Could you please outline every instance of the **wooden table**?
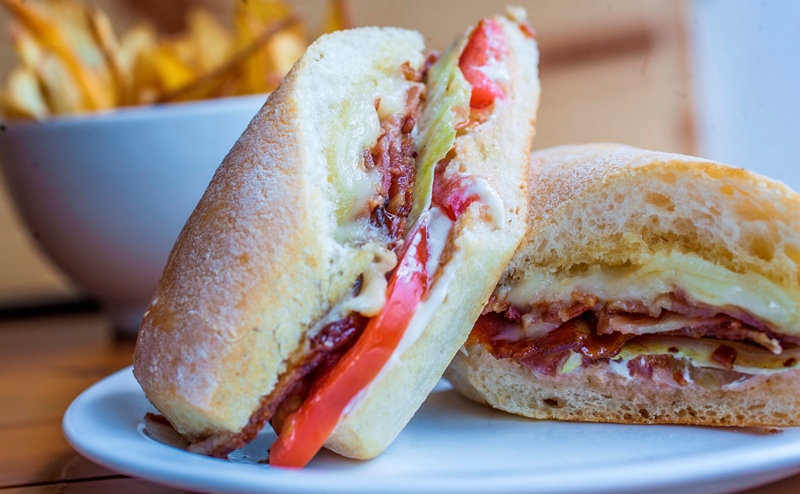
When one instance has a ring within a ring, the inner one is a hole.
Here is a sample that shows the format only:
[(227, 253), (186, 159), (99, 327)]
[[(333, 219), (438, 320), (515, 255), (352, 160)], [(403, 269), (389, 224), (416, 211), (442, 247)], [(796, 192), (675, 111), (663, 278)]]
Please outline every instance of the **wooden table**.
[[(178, 491), (121, 475), (96, 465), (83, 458), (70, 447), (61, 433), (61, 419), (69, 403), (87, 387), (117, 370), (130, 365), (134, 345), (131, 340), (120, 340), (113, 337), (106, 319), (96, 311), (69, 314), (8, 319), (0, 319), (0, 494), (67, 493), (111, 492), (120, 493), (174, 493)], [(752, 494), (800, 493), (800, 475), (748, 492)]]
[(61, 433), (61, 419), (69, 403), (84, 389), (106, 376), (132, 363), (133, 340), (120, 340), (113, 337), (106, 318), (95, 312), (55, 316), (0, 320), (0, 492), (7, 494), (111, 492), (124, 493), (172, 493), (177, 491), (116, 474), (84, 459), (69, 446)]

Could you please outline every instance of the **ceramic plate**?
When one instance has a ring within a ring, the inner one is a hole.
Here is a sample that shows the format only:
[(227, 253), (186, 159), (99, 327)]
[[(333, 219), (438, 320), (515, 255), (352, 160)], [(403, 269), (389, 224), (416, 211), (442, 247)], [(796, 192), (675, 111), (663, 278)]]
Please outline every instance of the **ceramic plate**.
[(363, 462), (348, 460), (322, 451), (304, 470), (277, 470), (261, 463), (275, 435), (264, 430), (252, 444), (233, 453), (229, 461), (205, 457), (185, 451), (167, 427), (146, 427), (143, 418), (147, 411), (154, 411), (128, 368), (104, 379), (81, 394), (68, 409), (62, 422), (66, 437), (77, 451), (99, 464), (119, 472), (169, 486), (205, 492), (250, 493), (397, 493), (409, 491), (463, 494), (493, 492), (545, 493), (726, 492), (756, 486), (800, 472), (800, 428), (771, 433), (758, 429), (669, 426), (639, 426), (532, 421), (482, 407), (460, 397), (444, 381), (434, 390), (418, 413), (390, 447), (376, 459)]

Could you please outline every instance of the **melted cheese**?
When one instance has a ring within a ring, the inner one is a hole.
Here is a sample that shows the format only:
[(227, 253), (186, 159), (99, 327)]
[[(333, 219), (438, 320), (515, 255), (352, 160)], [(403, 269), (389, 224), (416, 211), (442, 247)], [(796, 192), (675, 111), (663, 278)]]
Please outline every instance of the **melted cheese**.
[(695, 255), (674, 252), (669, 254), (657, 254), (647, 263), (630, 266), (592, 266), (584, 273), (569, 277), (536, 271), (529, 272), (517, 285), (503, 289), (497, 293), (501, 298), (523, 309), (529, 308), (533, 302), (569, 301), (571, 292), (595, 294), (600, 301), (621, 300), (636, 300), (652, 306), (661, 295), (681, 290), (691, 300), (717, 307), (726, 306), (738, 307), (772, 324), (785, 334), (800, 335), (800, 291), (791, 287), (783, 287), (756, 273), (736, 273), (702, 259)]
[(361, 97), (347, 99), (337, 110), (337, 121), (341, 122), (339, 134), (331, 136), (325, 147), (326, 158), (329, 164), (329, 182), (335, 193), (331, 194), (336, 202), (336, 215), (338, 224), (349, 221), (356, 215), (365, 211), (364, 206), (379, 185), (380, 175), (365, 169), (363, 154), (364, 150), (373, 148), (381, 134), (381, 122), (393, 114), (404, 111), (407, 97), (411, 87), (420, 83), (406, 80), (402, 72), (398, 69), (387, 77), (363, 82), (353, 93)]
[(383, 120), (396, 113), (403, 111), (406, 106), (406, 101), (407, 95), (413, 85), (423, 86), (421, 83), (406, 80), (404, 77), (396, 77), (386, 81), (385, 86), (375, 93), (374, 100), (379, 102), (377, 110), (379, 118)]
[[(343, 411), (344, 416), (351, 410), (357, 408), (365, 396), (369, 396), (372, 388), (378, 383), (382, 381), (390, 370), (401, 363), (404, 353), (416, 343), (422, 335), (436, 312), (440, 308), (446, 297), (448, 289), (461, 263), (462, 252), (458, 249), (444, 266), (439, 267), (440, 272), (429, 270), (430, 276), (436, 276), (432, 286), (428, 290), (425, 297), (418, 305), (413, 316), (400, 341), (388, 360), (376, 377), (371, 381), (369, 385), (362, 389)], [(431, 216), (428, 226), (428, 239), (429, 257), (427, 267), (438, 267), (453, 224), (445, 214), (435, 207), (428, 211)]]
[(361, 288), (357, 296), (346, 301), (343, 305), (344, 313), (357, 312), (367, 317), (373, 317), (381, 311), (386, 302), (386, 291), (388, 283), (386, 277), (386, 273), (390, 272), (397, 263), (396, 255), (392, 252), (387, 250), (376, 255), (374, 260), (362, 274), (362, 281)]
[(753, 375), (758, 374), (764, 375), (785, 372), (800, 367), (800, 349), (796, 348), (784, 350), (781, 354), (775, 355), (766, 350), (745, 343), (728, 341), (724, 342), (725, 346), (733, 350), (734, 358), (728, 367), (713, 357), (721, 345), (719, 340), (702, 338), (696, 339), (674, 336), (659, 336), (638, 338), (630, 341), (625, 344), (619, 354), (613, 361), (627, 362), (643, 355), (669, 355), (677, 359), (683, 359), (697, 367), (713, 368), (723, 370), (731, 370), (741, 373)]

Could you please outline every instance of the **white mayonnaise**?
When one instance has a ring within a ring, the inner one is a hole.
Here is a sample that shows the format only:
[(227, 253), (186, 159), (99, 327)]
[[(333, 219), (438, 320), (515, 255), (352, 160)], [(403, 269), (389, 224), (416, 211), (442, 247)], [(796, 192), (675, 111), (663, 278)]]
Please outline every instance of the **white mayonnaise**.
[(488, 214), (497, 228), (501, 228), (505, 221), (505, 207), (502, 199), (494, 188), (489, 185), (485, 180), (479, 177), (473, 177), (471, 184), (465, 191), (465, 196), (469, 197), (473, 195), (477, 196), (480, 203), (486, 206)]

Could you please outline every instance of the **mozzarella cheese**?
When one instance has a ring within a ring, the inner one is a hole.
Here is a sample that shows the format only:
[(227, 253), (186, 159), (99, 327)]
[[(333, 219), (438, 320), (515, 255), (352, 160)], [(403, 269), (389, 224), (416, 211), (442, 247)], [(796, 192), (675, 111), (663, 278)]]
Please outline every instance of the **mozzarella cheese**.
[(385, 274), (392, 270), (398, 262), (396, 256), (392, 251), (387, 250), (376, 254), (374, 261), (368, 265), (362, 274), (361, 288), (357, 296), (345, 301), (343, 305), (343, 313), (357, 312), (367, 317), (376, 316), (382, 309), (386, 302), (386, 292), (388, 284)]
[(600, 302), (615, 300), (636, 300), (652, 306), (660, 296), (681, 290), (690, 300), (718, 307), (727, 306), (738, 307), (772, 324), (784, 334), (800, 335), (800, 291), (793, 287), (780, 286), (758, 273), (737, 273), (702, 259), (696, 255), (673, 252), (654, 255), (649, 262), (639, 265), (612, 266), (600, 265), (591, 266), (586, 272), (571, 276), (567, 276), (540, 271), (531, 271), (515, 285), (499, 289), (496, 295), (522, 309), (530, 308), (532, 302), (546, 302), (569, 301), (573, 292), (589, 293), (597, 296)]

